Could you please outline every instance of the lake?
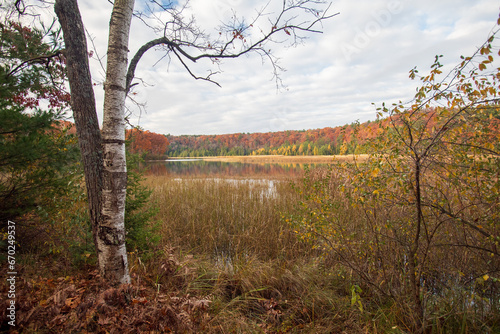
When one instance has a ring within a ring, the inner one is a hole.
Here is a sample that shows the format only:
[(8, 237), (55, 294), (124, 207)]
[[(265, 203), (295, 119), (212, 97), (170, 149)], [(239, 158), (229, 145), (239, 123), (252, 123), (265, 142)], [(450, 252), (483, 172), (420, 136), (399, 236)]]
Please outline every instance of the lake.
[(173, 178), (198, 177), (205, 178), (218, 178), (222, 177), (229, 178), (261, 178), (278, 179), (299, 177), (303, 175), (305, 164), (296, 162), (278, 163), (262, 163), (234, 162), (197, 159), (171, 159), (164, 161), (151, 161), (144, 164), (145, 175), (165, 176), (169, 176)]

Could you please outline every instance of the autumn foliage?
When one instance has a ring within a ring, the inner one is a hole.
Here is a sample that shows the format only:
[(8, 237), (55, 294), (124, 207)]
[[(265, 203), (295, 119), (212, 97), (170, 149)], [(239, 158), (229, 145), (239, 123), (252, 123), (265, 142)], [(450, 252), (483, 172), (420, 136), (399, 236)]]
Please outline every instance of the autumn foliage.
[[(4, 95), (4, 91), (9, 91), (8, 97), (3, 97), (10, 103), (26, 108), (35, 109), (41, 106), (40, 101), (46, 101), (50, 109), (60, 110), (69, 106), (70, 96), (63, 85), (65, 59), (59, 51), (57, 43), (51, 44), (45, 43), (44, 38), (48, 37), (41, 31), (11, 21), (4, 23), (0, 23), (0, 57), (2, 61), (0, 68), (0, 76), (2, 76), (2, 85), (0, 94)], [(53, 33), (48, 33), (52, 38), (56, 39)]]
[(157, 158), (161, 157), (165, 155), (168, 147), (169, 146), (169, 142), (165, 136), (163, 135), (148, 131), (144, 131), (139, 129), (134, 128), (126, 131), (126, 137), (129, 142), (128, 148), (131, 153), (144, 155), (147, 158)]
[(241, 133), (218, 135), (195, 135), (167, 136), (170, 143), (169, 156), (223, 156), (246, 155), (286, 155), (290, 156), (303, 155), (328, 155), (344, 153), (354, 153), (357, 145), (352, 140), (356, 131), (367, 138), (372, 138), (379, 126), (379, 122), (368, 122), (361, 124), (356, 122), (349, 125), (307, 130), (295, 130), (261, 133)]

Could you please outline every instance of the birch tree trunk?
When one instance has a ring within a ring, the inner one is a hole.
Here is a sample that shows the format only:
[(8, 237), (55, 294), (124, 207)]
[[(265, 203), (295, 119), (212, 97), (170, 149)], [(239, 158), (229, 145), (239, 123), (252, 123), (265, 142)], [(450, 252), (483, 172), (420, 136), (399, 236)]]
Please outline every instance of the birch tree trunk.
[(125, 125), (124, 114), (126, 94), (126, 78), (128, 62), (128, 46), (129, 34), (134, 4), (134, 0), (115, 0), (111, 17), (108, 44), (106, 78), (104, 85), (105, 91), (103, 117), (103, 154), (104, 164), (102, 198), (102, 211), (97, 240), (100, 271), (108, 280), (123, 283), (129, 283), (130, 281), (125, 243), (125, 229), (124, 222), (127, 176), (125, 149)]
[(76, 0), (56, 0), (55, 10), (62, 28), (66, 47), (67, 67), (71, 93), (73, 111), (83, 161), (94, 241), (101, 275), (113, 283), (130, 283), (125, 242), (125, 231), (124, 220), (127, 178), (125, 151), (125, 132), (124, 109), (125, 105), (128, 43), (134, 0), (115, 0), (110, 23), (106, 79), (104, 86), (105, 90), (104, 113), (102, 136), (99, 129), (93, 88), (89, 69), (86, 39), (82, 21)]

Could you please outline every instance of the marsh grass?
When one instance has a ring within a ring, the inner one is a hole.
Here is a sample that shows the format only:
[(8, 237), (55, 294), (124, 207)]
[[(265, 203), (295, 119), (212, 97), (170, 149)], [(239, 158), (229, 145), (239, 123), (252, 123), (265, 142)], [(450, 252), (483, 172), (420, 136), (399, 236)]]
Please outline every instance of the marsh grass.
[(282, 222), (280, 213), (289, 209), (295, 201), (295, 195), (286, 181), (218, 179), (174, 179), (158, 176), (147, 177), (146, 185), (153, 190), (152, 200), (158, 203), (159, 211), (156, 219), (161, 221), (161, 234), (164, 244), (169, 244), (192, 254), (200, 254), (209, 255), (223, 265), (241, 259), (253, 257), (263, 260), (274, 259), (286, 260), (306, 256), (309, 251), (307, 246), (300, 243)]
[(293, 332), (309, 333), (360, 332), (364, 326), (359, 313), (350, 304), (350, 280), (343, 274), (325, 266), (325, 262), (309, 244), (298, 239), (282, 216), (295, 206), (297, 193), (293, 190), (290, 181), (217, 179), (174, 179), (158, 176), (148, 176), (144, 184), (153, 190), (152, 199), (160, 209), (155, 219), (160, 222), (163, 249), (146, 261), (141, 260), (142, 254), (132, 254), (131, 271), (141, 277), (148, 277), (159, 290), (202, 296), (211, 299), (211, 318), (204, 325), (203, 332), (210, 333), (230, 332), (235, 333)]
[[(377, 291), (385, 286), (379, 271), (364, 270), (366, 262), (361, 261), (358, 266), (344, 265), (342, 260), (305, 238), (300, 238), (296, 228), (287, 220), (297, 209), (305, 194), (318, 189), (303, 180), (289, 180), (269, 178), (242, 179), (228, 178), (176, 178), (150, 175), (140, 183), (152, 192), (144, 211), (156, 206), (156, 214), (149, 222), (160, 240), (147, 249), (129, 248), (129, 262), (133, 285), (154, 292), (154, 299), (175, 302), (189, 299), (209, 301), (209, 309), (197, 319), (196, 328), (201, 333), (411, 333), (411, 327), (406, 325), (414, 313), (404, 299), (383, 298)], [(37, 256), (23, 255), (24, 275), (31, 276), (40, 274), (40, 267), (46, 268), (47, 275), (71, 275), (95, 266), (95, 256), (83, 246), (90, 245), (91, 237), (83, 215), (85, 206), (83, 201), (75, 200), (70, 211), (61, 211), (50, 235), (55, 239), (44, 245), (58, 246)], [(451, 280), (448, 285), (457, 287), (428, 297), (429, 333), (494, 333), (489, 328), (498, 328), (498, 311), (480, 305), (490, 305), (478, 289), (488, 287), (485, 283), (474, 290), (463, 290)], [(340, 201), (335, 209), (337, 214), (334, 222), (357, 241), (351, 247), (366, 247), (367, 235), (363, 234), (364, 214), (360, 207), (355, 208)], [(313, 181), (323, 179), (328, 175), (324, 169), (313, 169), (311, 173)], [(435, 252), (435, 257), (451, 264), (454, 253), (444, 254)], [(330, 182), (324, 194), (337, 194), (337, 187)], [(383, 253), (386, 258), (397, 256), (394, 247)], [(370, 282), (359, 279), (358, 269), (371, 278)], [(395, 290), (401, 285), (401, 279), (394, 279), (391, 283)], [(383, 208), (377, 208), (378, 214), (384, 215)], [(35, 272), (30, 275), (25, 271), (30, 268)], [(340, 174), (335, 177), (342, 181), (344, 177)], [(45, 264), (51, 258), (54, 264)], [(405, 214), (396, 210), (393, 214)]]
[[(331, 254), (326, 253), (305, 238), (298, 238), (296, 232), (286, 219), (297, 207), (306, 189), (285, 180), (214, 178), (182, 178), (174, 179), (164, 176), (148, 176), (144, 182), (152, 191), (151, 200), (159, 207), (155, 221), (160, 225), (161, 248), (145, 261), (144, 254), (131, 254), (132, 272), (157, 288), (159, 293), (171, 293), (199, 296), (210, 300), (210, 318), (203, 322), (202, 331), (209, 333), (411, 333), (411, 327), (407, 325), (413, 311), (404, 300), (380, 297), (374, 285), (383, 284), (376, 280), (380, 273), (370, 272), (374, 279), (371, 284), (359, 279), (356, 269), (343, 264)], [(428, 306), (431, 333), (445, 333), (454, 332), (471, 333), (484, 328), (495, 328), (496, 317), (485, 323), (488, 317), (463, 306), (471, 303), (470, 292), (457, 289), (449, 291), (455, 295), (445, 296), (437, 295)], [(363, 224), (363, 210), (348, 205), (338, 208), (337, 222), (346, 230), (356, 234)], [(324, 170), (316, 169), (313, 174), (318, 178), (325, 178)], [(361, 247), (364, 239), (356, 241)]]

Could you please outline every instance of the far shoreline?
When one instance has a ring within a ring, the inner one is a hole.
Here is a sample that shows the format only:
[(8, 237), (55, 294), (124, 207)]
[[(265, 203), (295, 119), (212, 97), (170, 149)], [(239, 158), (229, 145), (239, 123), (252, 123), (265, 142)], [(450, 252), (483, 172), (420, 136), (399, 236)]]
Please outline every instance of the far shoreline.
[[(233, 162), (256, 163), (298, 163), (302, 164), (313, 163), (323, 163), (346, 162), (352, 162), (355, 160), (359, 162), (365, 161), (369, 155), (365, 154), (354, 155), (326, 155), (304, 156), (267, 155), (230, 156), (216, 156), (194, 157), (169, 157), (165, 160), (171, 160), (171, 161), (188, 159), (208, 161)], [(158, 160), (149, 160), (152, 161), (160, 161)]]

